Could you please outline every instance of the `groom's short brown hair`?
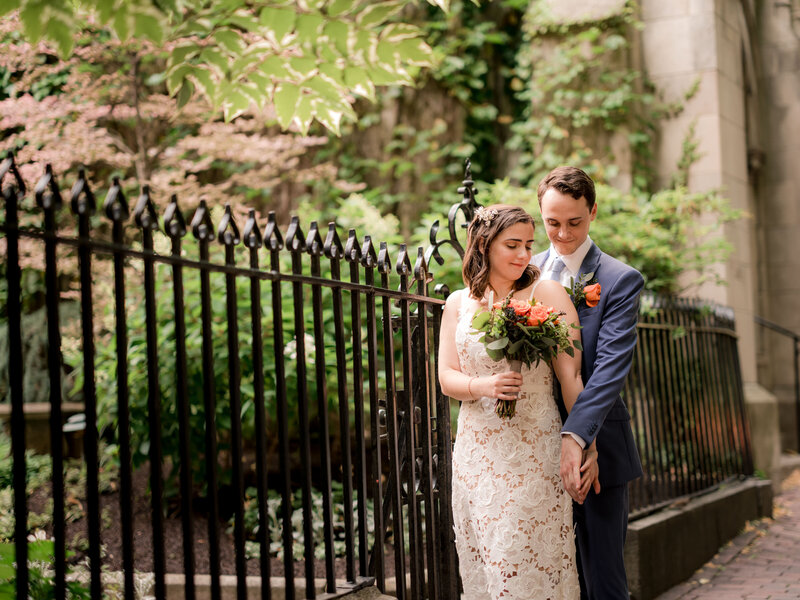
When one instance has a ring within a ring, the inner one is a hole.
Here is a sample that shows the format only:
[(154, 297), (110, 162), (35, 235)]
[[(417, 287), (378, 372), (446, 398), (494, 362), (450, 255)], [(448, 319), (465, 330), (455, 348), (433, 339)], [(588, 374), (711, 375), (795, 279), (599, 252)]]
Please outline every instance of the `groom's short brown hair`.
[(577, 200), (584, 196), (591, 212), (596, 200), (594, 182), (588, 174), (579, 168), (570, 166), (561, 166), (554, 169), (540, 181), (537, 192), (539, 204), (541, 205), (542, 198), (549, 188), (554, 188), (564, 194), (570, 195)]

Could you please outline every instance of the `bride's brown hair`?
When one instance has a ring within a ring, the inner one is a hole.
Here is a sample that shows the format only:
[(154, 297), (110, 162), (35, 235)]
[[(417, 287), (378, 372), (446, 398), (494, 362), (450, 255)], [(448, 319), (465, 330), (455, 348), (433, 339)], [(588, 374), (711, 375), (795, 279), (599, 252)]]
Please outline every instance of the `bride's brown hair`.
[[(499, 233), (518, 223), (530, 224), (535, 229), (535, 223), (533, 217), (520, 207), (508, 205), (495, 205), (490, 207), (482, 207), (478, 209), (468, 228), (467, 237), (467, 244), (463, 261), (462, 274), (465, 285), (469, 288), (471, 296), (476, 299), (482, 298), (489, 284), (490, 265), (488, 258), (488, 250)], [(513, 285), (514, 291), (526, 288), (540, 277), (540, 269), (533, 265), (528, 265), (522, 275)]]

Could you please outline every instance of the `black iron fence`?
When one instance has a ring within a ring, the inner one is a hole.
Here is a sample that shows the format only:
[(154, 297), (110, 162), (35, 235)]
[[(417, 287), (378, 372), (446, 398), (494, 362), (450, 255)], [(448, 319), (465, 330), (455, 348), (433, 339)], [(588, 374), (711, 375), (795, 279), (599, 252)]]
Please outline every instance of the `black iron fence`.
[[(260, 575), (261, 597), (270, 598), (272, 584), (281, 579), (288, 599), (297, 595), (295, 574), (302, 578), (305, 597), (338, 597), (373, 584), (402, 598), (458, 598), (458, 580), (450, 510), (451, 402), (441, 394), (436, 377), (437, 331), (447, 287), (433, 285), (427, 265), (444, 261), (438, 250), (449, 243), (461, 254), (459, 222), (470, 221), (476, 206), (469, 170), (448, 217), (448, 238), (439, 241), (439, 222), (432, 227), (429, 247), (412, 253), (403, 244), (392, 258), (387, 245), (349, 231), (345, 240), (332, 223), (325, 232), (312, 222), (306, 234), (294, 217), (282, 235), (274, 213), (261, 225), (251, 211), (241, 231), (230, 207), (213, 222), (211, 209), (201, 201), (188, 223), (173, 196), (160, 219), (148, 188), (143, 190), (131, 215), (118, 181), (114, 181), (97, 216), (95, 198), (81, 172), (67, 199), (71, 211), (61, 210), (62, 194), (49, 168), (30, 198), (10, 156), (0, 164), (4, 223), (8, 376), (12, 434), (17, 595), (25, 598), (28, 588), (28, 507), (35, 499), (27, 483), (23, 343), (34, 332), (22, 330), (24, 253), (43, 256), (43, 318), (50, 428), (53, 559), (55, 598), (64, 598), (71, 581), (70, 498), (66, 493), (62, 403), (66, 394), (84, 403), (85, 519), (79, 523), (88, 536), (77, 556), (87, 558), (90, 597), (101, 598), (106, 568), (121, 570), (123, 596), (134, 598), (136, 571), (152, 572), (156, 597), (166, 597), (166, 572), (183, 572), (187, 599), (197, 596), (194, 574), (209, 574), (211, 598), (221, 598), (222, 575), (235, 572), (238, 598), (246, 597), (247, 574)], [(688, 302), (648, 299), (639, 330), (640, 340), (626, 394), (645, 467), (646, 477), (632, 484), (632, 513), (636, 515), (752, 471), (732, 315), (720, 308), (705, 309)], [(112, 554), (100, 475), (112, 448), (120, 545)], [(71, 278), (78, 293), (76, 322), (64, 320), (64, 280)], [(144, 530), (150, 530), (147, 549), (136, 543)]]
[(630, 484), (632, 517), (646, 514), (671, 503), (676, 499), (712, 490), (720, 484), (753, 473), (748, 423), (746, 418), (733, 309), (688, 299), (667, 299), (644, 294), (638, 329), (639, 337), (631, 371), (623, 394), (632, 415), (632, 424), (644, 469), (644, 476)]

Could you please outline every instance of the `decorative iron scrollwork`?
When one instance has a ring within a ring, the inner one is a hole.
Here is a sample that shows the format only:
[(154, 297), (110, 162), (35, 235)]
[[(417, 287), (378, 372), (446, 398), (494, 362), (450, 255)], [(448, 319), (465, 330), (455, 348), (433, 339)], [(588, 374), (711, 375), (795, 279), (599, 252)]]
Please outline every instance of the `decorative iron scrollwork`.
[(430, 266), (432, 258), (441, 266), (445, 262), (439, 251), (442, 246), (449, 244), (455, 249), (461, 259), (464, 255), (464, 248), (458, 238), (457, 219), (459, 213), (463, 214), (465, 222), (460, 226), (465, 229), (472, 220), (476, 209), (481, 205), (476, 202), (475, 197), (479, 192), (474, 186), (471, 171), (471, 161), (468, 157), (465, 162), (465, 177), (457, 191), (463, 196), (461, 201), (452, 205), (448, 213), (448, 228), (449, 238), (437, 239), (441, 228), (438, 218), (431, 227), (429, 238), (430, 244), (425, 253), (425, 263)]

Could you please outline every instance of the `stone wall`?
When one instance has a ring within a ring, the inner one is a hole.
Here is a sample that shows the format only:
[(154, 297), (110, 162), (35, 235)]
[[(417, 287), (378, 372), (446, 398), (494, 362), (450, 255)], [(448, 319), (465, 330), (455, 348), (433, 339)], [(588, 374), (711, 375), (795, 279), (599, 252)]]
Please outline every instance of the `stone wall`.
[[(757, 216), (763, 257), (758, 267), (764, 271), (763, 283), (758, 292), (759, 303), (763, 316), (794, 332), (800, 333), (800, 243), (800, 170), (797, 157), (800, 153), (800, 41), (800, 2), (793, 0), (785, 3), (758, 2), (755, 14), (758, 30), (758, 50), (760, 61), (758, 92), (762, 101), (758, 107), (764, 142), (763, 166), (759, 182), (760, 211)], [(763, 358), (759, 374), (779, 399), (782, 447), (798, 449), (797, 430), (794, 402), (793, 348), (788, 339), (763, 331)]]

